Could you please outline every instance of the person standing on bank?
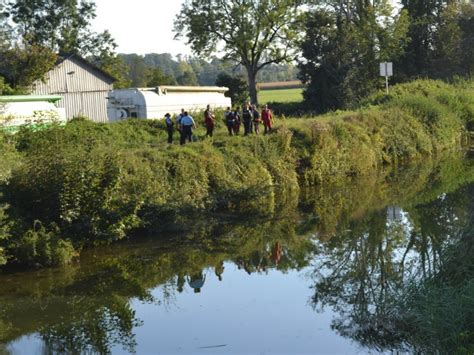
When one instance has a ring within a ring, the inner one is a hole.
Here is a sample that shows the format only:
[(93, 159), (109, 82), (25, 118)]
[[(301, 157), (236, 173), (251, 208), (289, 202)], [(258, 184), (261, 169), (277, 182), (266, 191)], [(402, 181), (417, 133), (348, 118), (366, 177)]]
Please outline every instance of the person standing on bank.
[(246, 136), (251, 133), (252, 133), (252, 114), (247, 104), (245, 104), (242, 111), (242, 116), (244, 127), (244, 135)]
[(192, 143), (192, 129), (197, 127), (196, 126), (194, 119), (187, 113), (189, 112), (184, 112), (184, 117), (182, 117), (181, 122), (181, 135), (180, 144), (183, 145), (187, 142), (185, 141), (187, 140)]
[(234, 131), (235, 121), (234, 114), (230, 108), (231, 107), (228, 107), (224, 114), (224, 117), (227, 128), (228, 128), (229, 136), (233, 136), (234, 135)]
[(269, 106), (265, 105), (261, 115), (264, 126), (264, 133), (267, 134), (271, 132), (273, 123), (273, 116), (271, 110), (267, 107)]
[(256, 105), (252, 105), (251, 108), (252, 113), (254, 130), (257, 135), (260, 133), (259, 128), (261, 121), (260, 113), (259, 113), (257, 108)]
[(210, 108), (210, 105), (207, 105), (207, 108), (204, 113), (205, 121), (205, 123), (207, 130), (206, 136), (211, 137), (213, 137), (213, 133), (215, 125), (215, 117)]
[(174, 124), (173, 120), (171, 119), (171, 115), (168, 113), (166, 113), (165, 118), (165, 122), (168, 135), (168, 144), (172, 144), (173, 142)]
[(181, 128), (181, 120), (184, 116), (185, 109), (181, 109), (181, 113), (176, 117), (176, 121), (177, 129), (180, 133), (180, 135), (182, 131)]
[(239, 136), (241, 123), (240, 111), (240, 107), (236, 107), (238, 108), (233, 112), (234, 122), (234, 134)]

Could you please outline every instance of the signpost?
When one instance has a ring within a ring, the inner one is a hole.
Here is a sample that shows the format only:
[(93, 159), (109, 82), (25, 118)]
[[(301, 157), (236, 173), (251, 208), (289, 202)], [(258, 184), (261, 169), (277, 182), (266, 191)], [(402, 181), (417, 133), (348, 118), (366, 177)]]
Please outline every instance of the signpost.
[(386, 93), (389, 94), (389, 85), (388, 78), (391, 76), (393, 76), (393, 63), (391, 62), (382, 62), (384, 63), (380, 63), (380, 76), (385, 77), (386, 85)]

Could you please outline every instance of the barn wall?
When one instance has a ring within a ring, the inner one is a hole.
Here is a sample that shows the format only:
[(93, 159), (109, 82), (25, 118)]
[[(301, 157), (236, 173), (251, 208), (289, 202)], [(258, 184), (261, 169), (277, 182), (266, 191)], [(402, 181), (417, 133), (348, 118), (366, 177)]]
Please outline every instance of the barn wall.
[(98, 92), (68, 93), (62, 94), (63, 98), (58, 104), (58, 107), (66, 108), (66, 116), (68, 119), (79, 116), (85, 116), (96, 122), (108, 122), (107, 113), (107, 97), (108, 91), (104, 91), (102, 92)]
[(109, 91), (113, 89), (113, 85), (92, 67), (72, 57), (65, 60), (47, 74), (44, 82), (39, 81), (35, 82), (32, 93), (38, 95), (58, 94), (64, 97), (57, 105), (66, 109), (66, 115), (68, 119), (78, 116), (85, 116), (97, 122), (107, 122), (107, 95)]

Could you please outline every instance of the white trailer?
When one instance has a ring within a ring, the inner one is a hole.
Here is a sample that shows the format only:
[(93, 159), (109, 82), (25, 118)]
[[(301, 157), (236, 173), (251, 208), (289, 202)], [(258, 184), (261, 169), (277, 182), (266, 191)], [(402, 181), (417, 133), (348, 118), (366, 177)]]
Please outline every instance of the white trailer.
[(17, 96), (0, 96), (0, 128), (9, 131), (16, 131), (23, 125), (41, 126), (52, 123), (66, 123), (66, 114), (64, 108), (59, 108), (55, 105), (62, 99), (62, 96), (54, 95), (19, 95)]
[(166, 113), (179, 114), (183, 108), (187, 111), (201, 110), (205, 109), (208, 104), (213, 108), (226, 108), (231, 106), (231, 99), (224, 95), (228, 90), (228, 88), (222, 87), (200, 87), (178, 86), (160, 86), (155, 88), (142, 88), (118, 89), (110, 91), (108, 97), (108, 114), (109, 122), (113, 122), (128, 118), (159, 119), (163, 118)]

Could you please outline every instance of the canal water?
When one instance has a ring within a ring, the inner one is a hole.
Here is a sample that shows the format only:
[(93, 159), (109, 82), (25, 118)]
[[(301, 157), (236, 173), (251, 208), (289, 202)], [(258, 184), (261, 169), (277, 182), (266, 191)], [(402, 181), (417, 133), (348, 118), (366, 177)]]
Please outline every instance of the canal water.
[(447, 159), (380, 175), (329, 184), (314, 190), (305, 190), (293, 197), (275, 197), (272, 213), (260, 216), (239, 213), (238, 218), (227, 215), (209, 217), (186, 222), (191, 228), (139, 238), (113, 246), (96, 248), (85, 252), (77, 263), (63, 268), (26, 272), (4, 272), (0, 277), (0, 353), (15, 354), (77, 353), (154, 354), (355, 354), (423, 351), (424, 343), (415, 344), (398, 320), (399, 301), (409, 285), (417, 285), (436, 277), (443, 267), (446, 251), (457, 246), (472, 229), (474, 209), (474, 164), (472, 159), (454, 160)]

